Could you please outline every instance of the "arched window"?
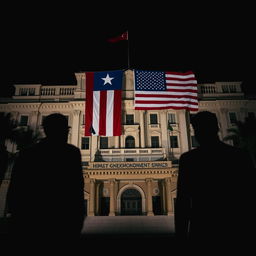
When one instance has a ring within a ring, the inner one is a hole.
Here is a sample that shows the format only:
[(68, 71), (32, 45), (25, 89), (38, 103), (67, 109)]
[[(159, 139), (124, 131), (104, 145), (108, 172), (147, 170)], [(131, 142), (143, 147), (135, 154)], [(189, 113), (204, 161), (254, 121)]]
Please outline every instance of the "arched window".
[(135, 148), (135, 141), (134, 137), (130, 136), (127, 136), (125, 140), (125, 147), (128, 148)]

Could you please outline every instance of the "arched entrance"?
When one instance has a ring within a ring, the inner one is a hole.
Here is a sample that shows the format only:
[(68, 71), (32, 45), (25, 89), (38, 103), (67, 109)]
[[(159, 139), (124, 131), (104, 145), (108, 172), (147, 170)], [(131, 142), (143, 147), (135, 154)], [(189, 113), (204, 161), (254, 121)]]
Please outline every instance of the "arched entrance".
[(141, 195), (139, 191), (133, 188), (125, 189), (121, 196), (121, 215), (142, 215), (142, 200)]

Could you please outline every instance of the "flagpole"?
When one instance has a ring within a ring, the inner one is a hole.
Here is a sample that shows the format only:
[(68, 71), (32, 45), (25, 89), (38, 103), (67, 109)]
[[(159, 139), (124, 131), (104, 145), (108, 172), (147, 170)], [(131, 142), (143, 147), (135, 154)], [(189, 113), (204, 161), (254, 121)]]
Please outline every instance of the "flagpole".
[(129, 39), (128, 30), (127, 32), (127, 44), (128, 44), (127, 48), (127, 52), (128, 56), (127, 55), (128, 59), (128, 69), (130, 69), (130, 65), (129, 54)]

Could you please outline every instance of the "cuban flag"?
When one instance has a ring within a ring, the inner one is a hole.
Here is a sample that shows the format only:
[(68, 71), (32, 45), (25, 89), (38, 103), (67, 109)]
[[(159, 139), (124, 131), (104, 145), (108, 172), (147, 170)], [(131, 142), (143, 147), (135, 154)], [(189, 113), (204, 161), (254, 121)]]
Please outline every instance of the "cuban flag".
[(119, 70), (115, 71), (93, 72), (86, 72), (86, 93), (85, 126), (85, 136), (89, 136), (93, 135), (98, 136), (121, 136), (121, 107), (122, 91), (123, 71)]

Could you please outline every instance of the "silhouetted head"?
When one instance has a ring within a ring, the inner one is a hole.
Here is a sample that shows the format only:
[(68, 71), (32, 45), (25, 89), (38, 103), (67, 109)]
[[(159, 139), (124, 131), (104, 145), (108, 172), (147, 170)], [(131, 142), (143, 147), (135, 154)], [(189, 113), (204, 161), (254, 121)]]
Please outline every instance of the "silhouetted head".
[(212, 142), (214, 142), (218, 140), (218, 133), (219, 129), (218, 122), (217, 118), (215, 114), (208, 111), (201, 111), (194, 115), (191, 120), (191, 123), (194, 130), (195, 136), (197, 140), (200, 145), (206, 145)]
[(58, 113), (54, 113), (47, 116), (43, 121), (43, 125), (44, 131), (48, 139), (58, 142), (67, 142), (68, 135), (70, 127), (68, 126), (68, 122), (67, 118), (63, 115)]

